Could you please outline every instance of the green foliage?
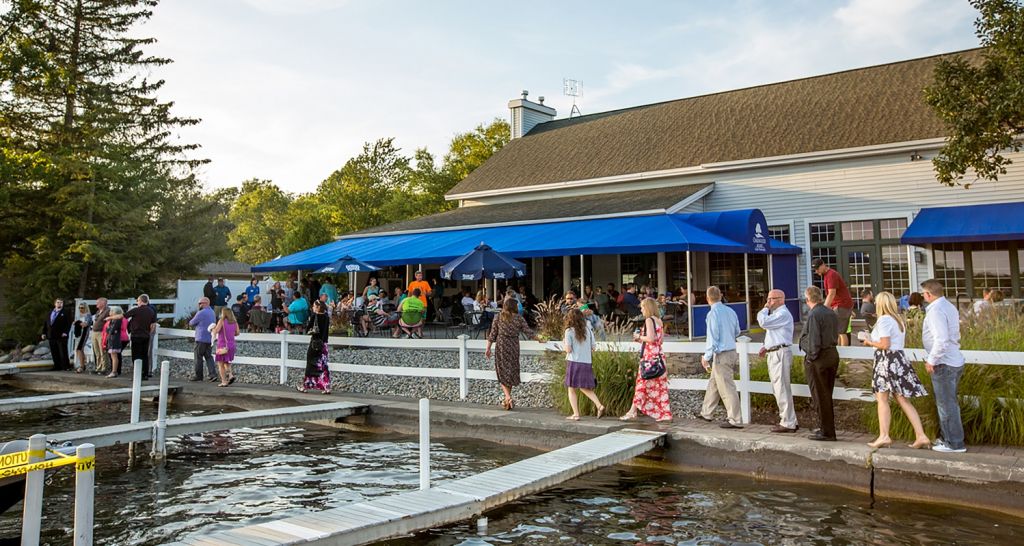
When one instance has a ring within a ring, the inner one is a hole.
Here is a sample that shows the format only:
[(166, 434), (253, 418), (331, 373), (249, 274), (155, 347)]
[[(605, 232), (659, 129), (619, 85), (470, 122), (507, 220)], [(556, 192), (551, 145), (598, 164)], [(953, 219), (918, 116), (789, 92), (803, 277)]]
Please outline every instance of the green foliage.
[(444, 170), (451, 174), (452, 184), (445, 188), (442, 194), (452, 187), (454, 183), (462, 180), (504, 146), (511, 138), (510, 126), (507, 121), (495, 118), (489, 125), (478, 125), (473, 131), (456, 135), (451, 142), (448, 153), (444, 159)]
[(284, 226), (284, 234), (278, 247), (278, 253), (284, 255), (289, 254), (324, 244), (332, 240), (332, 232), (324, 217), (324, 210), (316, 194), (303, 194), (294, 199), (289, 205), (285, 216), (279, 220)]
[(153, 0), (24, 0), (7, 3), (0, 20), (0, 201), (10, 215), (2, 220), (0, 259), (5, 277), (12, 280), (5, 295), (10, 312), (21, 319), (7, 334), (22, 338), (36, 333), (37, 321), (56, 296), (89, 295), (128, 296), (143, 291), (159, 296), (176, 278), (196, 272), (203, 263), (226, 257), (223, 207), (204, 196), (192, 170), (205, 162), (188, 157), (198, 146), (179, 142), (174, 136), (182, 126), (195, 125), (199, 120), (173, 115), (170, 104), (156, 98), (164, 82), (140, 76), (171, 60), (147, 56), (142, 49), (154, 40), (134, 37), (157, 3)]
[[(1024, 445), (1024, 368), (1015, 366), (982, 365), (966, 364), (959, 385), (961, 415), (968, 444)], [(993, 309), (980, 316), (965, 315), (961, 323), (961, 346), (963, 350), (1024, 351), (1024, 342), (1020, 334), (1024, 329), (1024, 314), (1008, 306)], [(934, 438), (939, 429), (937, 412), (933, 395), (912, 400), (930, 437)], [(894, 438), (913, 439), (912, 427), (893, 400), (891, 434)], [(921, 347), (922, 320), (908, 321), (907, 347)], [(863, 413), (864, 422), (870, 430), (877, 430), (878, 424), (876, 407), (868, 404)], [(914, 366), (927, 391), (932, 394), (931, 378), (922, 362)]]
[(1024, 7), (1019, 0), (971, 0), (970, 4), (981, 13), (975, 23), (976, 33), (985, 49), (982, 54), (983, 60), (979, 65), (972, 65), (959, 58), (940, 61), (936, 67), (934, 83), (926, 89), (926, 99), (950, 130), (950, 138), (933, 161), (937, 179), (946, 186), (961, 185), (969, 188), (973, 182), (962, 183), (967, 170), (973, 170), (978, 178), (996, 181), (1012, 161), (1003, 155), (1006, 150), (1019, 151), (1022, 145), (1018, 137), (1024, 130)]
[[(636, 352), (622, 352), (614, 351), (594, 351), (593, 356), (593, 369), (598, 382), (595, 391), (600, 401), (607, 407), (606, 414), (611, 416), (622, 415), (628, 411), (632, 403), (636, 376), (639, 364)], [(552, 369), (551, 393), (557, 410), (567, 415), (572, 414), (564, 382), (566, 367), (565, 353), (550, 351), (543, 356)], [(580, 415), (596, 415), (596, 408), (583, 394), (579, 392)]]
[(238, 197), (230, 205), (228, 216), (234, 227), (228, 234), (228, 243), (234, 251), (236, 259), (245, 263), (256, 264), (271, 260), (279, 254), (279, 248), (285, 232), (285, 218), (293, 197), (268, 180), (251, 179), (244, 182)]

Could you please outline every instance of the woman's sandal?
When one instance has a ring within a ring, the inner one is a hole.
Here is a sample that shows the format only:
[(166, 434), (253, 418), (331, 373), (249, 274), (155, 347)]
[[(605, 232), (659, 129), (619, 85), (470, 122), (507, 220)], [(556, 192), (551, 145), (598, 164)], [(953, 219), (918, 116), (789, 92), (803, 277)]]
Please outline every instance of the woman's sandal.
[(601, 419), (606, 411), (606, 407), (603, 406), (597, 409), (596, 417), (597, 419)]
[(637, 415), (635, 414), (630, 414), (628, 413), (618, 418), (621, 421), (633, 421), (638, 419)]
[(327, 389), (329, 390), (326, 390), (322, 391), (322, 394), (327, 395), (331, 394), (331, 390)]
[(226, 383), (221, 383), (216, 386), (221, 387), (227, 387), (230, 385)]
[(931, 440), (926, 440), (922, 442), (917, 442), (908, 445), (909, 448), (914, 449), (922, 449), (927, 448), (931, 446)]
[(234, 376), (233, 376), (229, 379), (228, 384), (229, 385), (230, 385), (237, 381), (235, 380), (238, 379)]
[(502, 400), (501, 403), (502, 408), (507, 411), (511, 410), (511, 401), (509, 400)]
[(580, 416), (576, 415), (571, 415), (564, 418), (567, 420), (574, 421), (578, 421), (580, 420)]

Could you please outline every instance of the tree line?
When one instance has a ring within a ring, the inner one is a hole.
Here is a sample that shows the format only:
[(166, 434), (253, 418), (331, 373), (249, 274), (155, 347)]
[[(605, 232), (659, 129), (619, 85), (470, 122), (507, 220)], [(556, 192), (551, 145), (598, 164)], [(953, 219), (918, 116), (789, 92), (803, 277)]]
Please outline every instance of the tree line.
[(36, 338), (43, 316), (56, 297), (129, 297), (145, 291), (157, 297), (174, 291), (176, 279), (194, 277), (206, 263), (236, 258), (252, 263), (328, 241), (337, 234), (448, 208), (442, 194), (508, 140), (508, 125), (498, 121), (456, 137), (440, 163), (424, 149), (406, 158), (390, 138), (372, 142), (308, 194), (291, 196), (267, 181), (249, 180), (239, 189), (206, 190), (195, 172), (209, 160), (202, 159), (200, 146), (177, 138), (178, 129), (197, 124), (200, 120), (175, 113), (173, 102), (159, 98), (165, 81), (150, 76), (154, 69), (173, 61), (145, 53), (155, 39), (135, 37), (134, 33), (153, 13), (159, 0), (0, 0), (0, 211), (0, 263), (5, 311), (14, 319), (2, 336), (23, 341)]

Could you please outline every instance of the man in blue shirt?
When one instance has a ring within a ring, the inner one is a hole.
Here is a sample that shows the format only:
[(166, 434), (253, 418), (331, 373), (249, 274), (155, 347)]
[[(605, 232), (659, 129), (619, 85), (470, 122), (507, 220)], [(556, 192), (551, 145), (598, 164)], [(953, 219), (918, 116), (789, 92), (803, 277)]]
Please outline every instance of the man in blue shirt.
[(705, 370), (712, 372), (701, 411), (700, 417), (706, 421), (713, 421), (712, 416), (720, 400), (725, 405), (728, 419), (720, 424), (720, 428), (741, 428), (742, 420), (739, 397), (735, 386), (734, 377), (739, 361), (736, 345), (736, 338), (741, 334), (737, 314), (722, 302), (722, 293), (718, 287), (711, 286), (706, 290), (707, 300), (711, 307), (706, 319), (707, 332), (705, 353), (702, 355), (701, 362)]
[(245, 290), (246, 302), (249, 306), (253, 305), (255, 301), (255, 297), (260, 294), (260, 289), (258, 285), (258, 279), (252, 278), (249, 286)]
[(203, 364), (205, 360), (210, 381), (218, 381), (212, 350), (212, 336), (210, 330), (211, 326), (216, 322), (214, 311), (210, 309), (210, 302), (208, 298), (202, 297), (198, 303), (199, 309), (195, 315), (190, 321), (189, 325), (195, 327), (195, 342), (194, 357), (195, 361), (194, 374), (190, 381), (203, 381)]
[(223, 309), (230, 304), (231, 290), (225, 285), (225, 281), (223, 278), (219, 278), (214, 290), (216, 297), (213, 303), (214, 308), (213, 310), (215, 317), (220, 317)]

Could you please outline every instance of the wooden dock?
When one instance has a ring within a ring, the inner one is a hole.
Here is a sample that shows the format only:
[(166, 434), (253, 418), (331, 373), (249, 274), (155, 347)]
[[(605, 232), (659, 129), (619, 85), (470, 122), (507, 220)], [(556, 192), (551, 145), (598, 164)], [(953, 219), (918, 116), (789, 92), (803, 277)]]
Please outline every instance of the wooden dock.
[[(5, 399), (0, 399), (0, 413), (34, 409), (40, 409), (70, 405), (112, 401), (131, 401), (132, 391), (131, 387), (105, 390), (65, 393)], [(159, 386), (153, 385), (141, 387), (141, 392), (144, 397), (148, 395), (159, 396)], [(168, 388), (170, 392), (177, 392), (181, 387), (172, 386)]]
[[(336, 402), (312, 405), (307, 405), (212, 415), (168, 418), (166, 422), (166, 437), (240, 428), (258, 428), (298, 422), (330, 420), (335, 420), (355, 414), (365, 413), (369, 406), (365, 404), (350, 402)], [(74, 444), (91, 443), (97, 447), (106, 447), (118, 444), (151, 440), (154, 424), (151, 420), (135, 424), (116, 425), (49, 435), (47, 440), (58, 443), (69, 442)]]
[(0, 376), (12, 375), (20, 371), (19, 367), (14, 364), (0, 364)]
[(304, 544), (321, 546), (363, 544), (412, 533), (421, 530), (466, 520), (503, 504), (554, 486), (594, 470), (623, 462), (661, 445), (667, 435), (662, 432), (627, 429), (610, 433), (563, 448), (463, 479), (442, 482), (429, 489), (397, 494), (317, 512), (250, 525), (201, 537), (189, 538), (174, 544), (196, 546), (268, 546)]

